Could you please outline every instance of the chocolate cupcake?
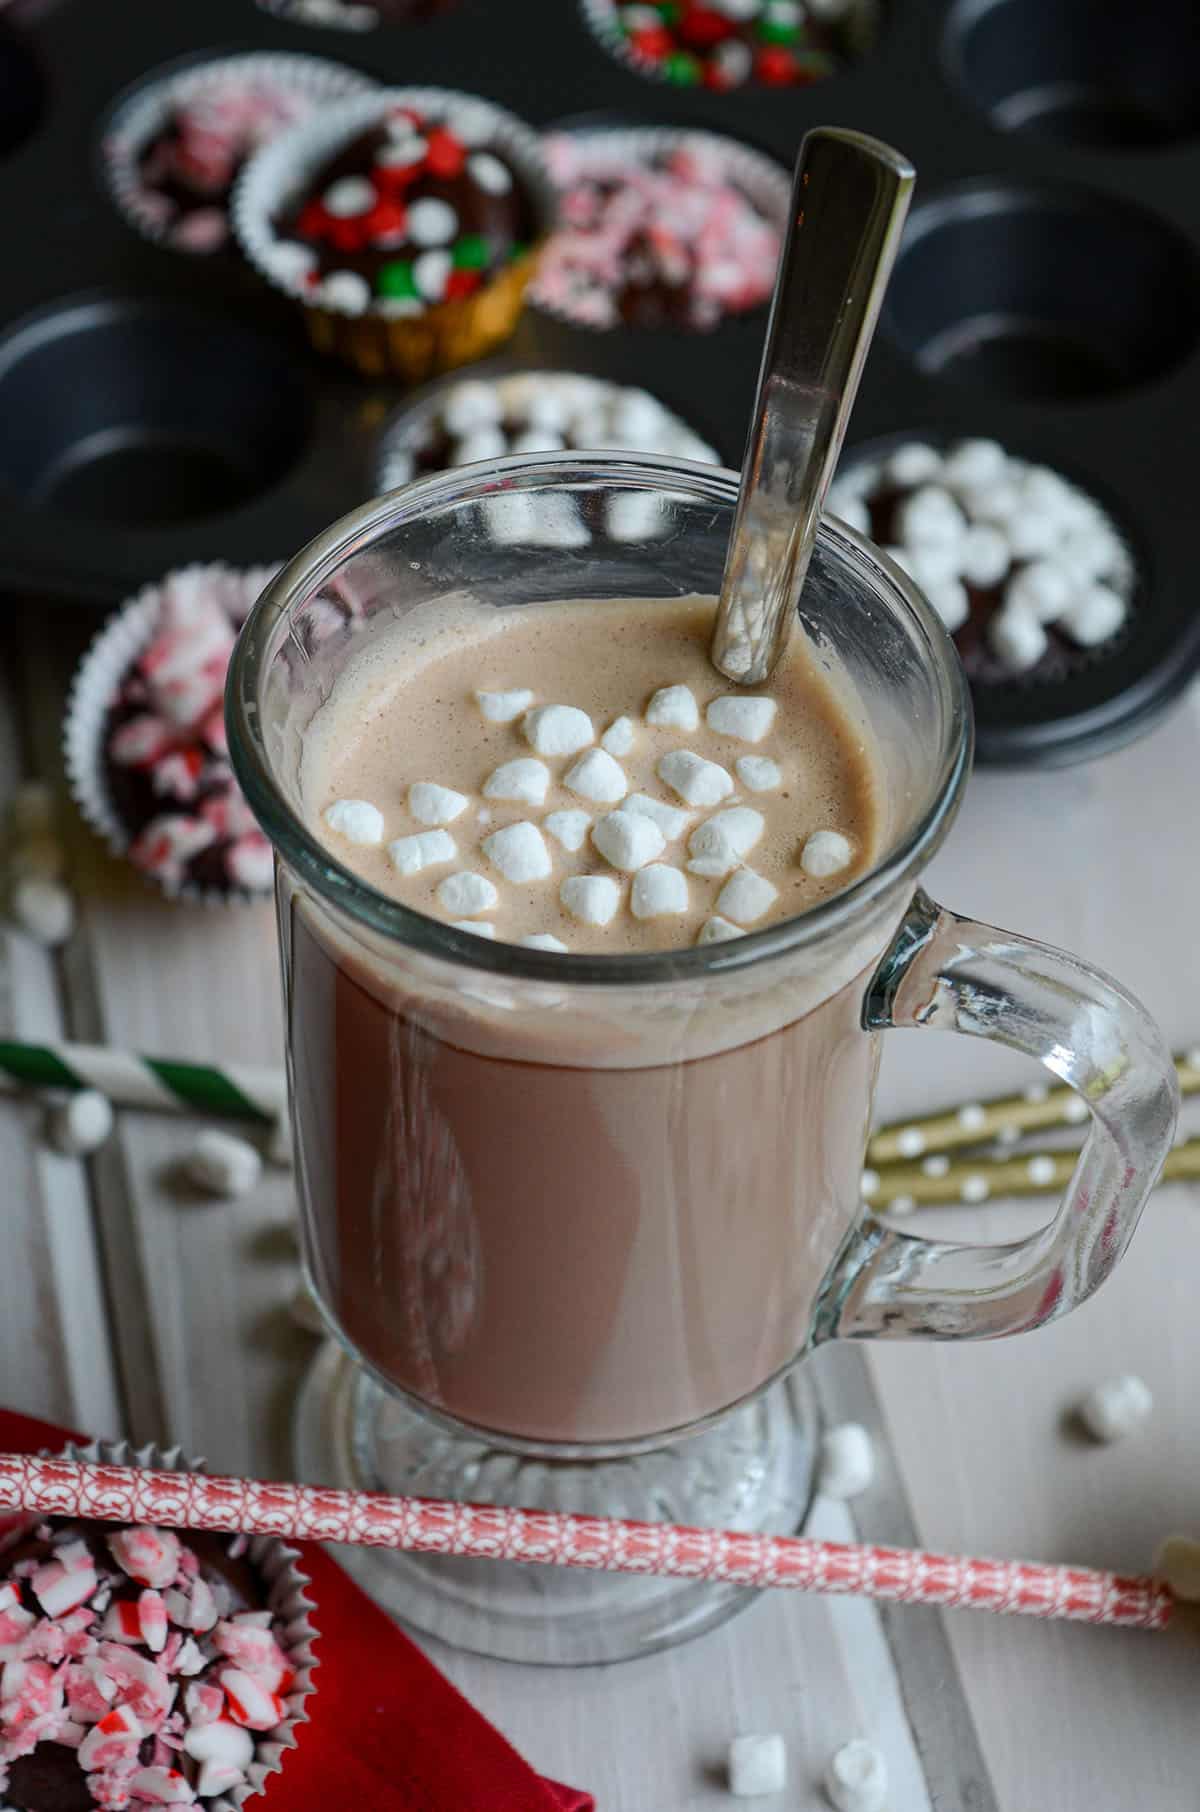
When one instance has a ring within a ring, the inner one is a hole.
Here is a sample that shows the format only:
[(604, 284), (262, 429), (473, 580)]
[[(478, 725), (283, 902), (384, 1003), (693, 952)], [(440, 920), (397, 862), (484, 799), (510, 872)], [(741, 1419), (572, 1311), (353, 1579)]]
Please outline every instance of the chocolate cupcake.
[(262, 9), (290, 23), (361, 32), (371, 30), (382, 24), (406, 24), (425, 20), (449, 11), (458, 4), (458, 0), (256, 0)]
[(974, 438), (939, 448), (918, 440), (897, 444), (885, 458), (854, 464), (830, 486), (827, 509), (878, 543), (919, 585), (952, 634), (969, 678), (979, 685), (1060, 680), (1117, 650), (1125, 640), (1135, 597), (1136, 573), (1131, 553), (1105, 512), (1084, 492), (1052, 469), (1012, 457), (995, 441)]
[(277, 133), (301, 122), (320, 106), (375, 88), (370, 78), (336, 64), (303, 55), (253, 54), (216, 59), (149, 79), (117, 107), (104, 134), (101, 148), (108, 185), (122, 213), (144, 236), (183, 252), (210, 253), (228, 244), (231, 232), (227, 204), (245, 160)]
[(262, 898), (274, 881), (271, 849), (239, 791), (228, 758), (223, 711), (225, 672), (238, 630), (275, 567), (236, 572), (219, 565), (186, 568), (149, 587), (112, 619), (87, 653), (74, 682), (65, 729), (66, 766), (73, 793), (85, 817), (107, 842), (173, 897), (212, 901)]
[[(276, 1540), (200, 1533), (178, 1535), (169, 1529), (35, 1514), (9, 1519), (0, 1541), (0, 1652), (4, 1657), (5, 1692), (0, 1704), (0, 1801), (8, 1812), (94, 1812), (94, 1808), (145, 1808), (165, 1804), (197, 1805), (209, 1812), (232, 1812), (261, 1789), (294, 1739), (313, 1669), (307, 1581), (295, 1566), (296, 1552)], [(123, 1445), (68, 1449), (65, 1458), (189, 1471), (176, 1453), (131, 1452)]]
[(583, 0), (585, 15), (603, 44), (641, 75), (686, 87), (702, 86), (718, 93), (752, 84), (775, 88), (803, 87), (824, 80), (868, 48), (875, 31), (875, 0), (647, 0)]
[(550, 172), (560, 190), (561, 229), (551, 237), (530, 297), (536, 305), (578, 324), (603, 329), (634, 326), (707, 331), (725, 318), (762, 305), (772, 293), (788, 212), (789, 178), (767, 159), (733, 141), (705, 133), (651, 129), (552, 134), (544, 141)]
[(247, 257), (270, 281), (303, 303), (311, 337), (317, 348), (341, 356), (369, 375), (397, 374), (413, 382), (478, 357), (512, 334), (544, 235), (554, 219), (554, 198), (535, 137), (516, 120), (495, 107), (448, 91), (416, 89), (382, 92), (334, 107), (268, 146), (247, 167), (235, 198), (235, 227)]

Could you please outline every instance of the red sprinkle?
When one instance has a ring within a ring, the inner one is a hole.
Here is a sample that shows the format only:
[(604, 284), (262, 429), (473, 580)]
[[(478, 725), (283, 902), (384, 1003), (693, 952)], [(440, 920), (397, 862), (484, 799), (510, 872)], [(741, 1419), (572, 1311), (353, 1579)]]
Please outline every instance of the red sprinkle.
[(466, 159), (466, 147), (444, 126), (435, 126), (427, 132), (426, 168), (432, 173), (441, 177), (454, 177), (463, 169)]
[(784, 46), (769, 46), (761, 48), (756, 57), (755, 68), (758, 78), (765, 86), (787, 86), (796, 83), (801, 78), (801, 68), (794, 54)]
[(446, 283), (445, 296), (446, 300), (462, 299), (470, 295), (479, 288), (482, 280), (480, 272), (466, 269), (452, 271)]

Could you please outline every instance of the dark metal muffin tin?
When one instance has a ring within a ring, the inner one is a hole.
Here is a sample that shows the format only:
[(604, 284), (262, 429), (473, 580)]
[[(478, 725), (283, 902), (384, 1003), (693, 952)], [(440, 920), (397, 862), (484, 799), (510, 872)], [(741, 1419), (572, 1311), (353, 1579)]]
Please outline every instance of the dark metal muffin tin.
[[(0, 335), (0, 578), (8, 591), (112, 603), (175, 566), (206, 558), (245, 563), (284, 556), (370, 491), (377, 433), (404, 393), (316, 359), (294, 307), (266, 290), (231, 252), (200, 258), (146, 243), (121, 219), (108, 197), (97, 147), (112, 105), (136, 82), (174, 62), (265, 49), (323, 55), (393, 84), (437, 83), (494, 99), (539, 127), (567, 118), (705, 127), (745, 140), (790, 166), (804, 129), (819, 122), (856, 126), (898, 144), (918, 165), (918, 197), (845, 455), (888, 435), (989, 436), (1021, 456), (1059, 468), (1109, 506), (1143, 562), (1135, 631), (1116, 653), (1062, 683), (994, 685), (977, 693), (980, 756), (993, 760), (1072, 760), (1128, 737), (1168, 703), (1200, 662), (1200, 614), (1193, 605), (1194, 424), (1200, 417), (1200, 43), (1193, 0), (1145, 0), (1134, 10), (1093, 0), (891, 0), (874, 50), (860, 63), (807, 90), (678, 91), (640, 77), (596, 41), (575, 0), (468, 0), (436, 20), (355, 34), (285, 23), (245, 0), (166, 5), (160, 0), (59, 0), (0, 26), (0, 183), (8, 224)], [(528, 309), (509, 354), (516, 362), (644, 384), (738, 465), (761, 347), (764, 313), (728, 321), (710, 335), (579, 330)]]

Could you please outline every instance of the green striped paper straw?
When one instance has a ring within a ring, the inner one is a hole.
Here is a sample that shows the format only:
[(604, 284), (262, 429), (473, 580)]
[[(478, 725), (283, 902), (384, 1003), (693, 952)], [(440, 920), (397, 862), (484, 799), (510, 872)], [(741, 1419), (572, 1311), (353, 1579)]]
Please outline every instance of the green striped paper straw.
[(197, 1113), (208, 1116), (250, 1119), (273, 1123), (287, 1111), (286, 1080), (281, 1070), (241, 1065), (218, 1066), (121, 1052), (109, 1047), (66, 1043), (40, 1044), (0, 1041), (0, 1077), (31, 1087), (73, 1090), (96, 1089), (121, 1106)]

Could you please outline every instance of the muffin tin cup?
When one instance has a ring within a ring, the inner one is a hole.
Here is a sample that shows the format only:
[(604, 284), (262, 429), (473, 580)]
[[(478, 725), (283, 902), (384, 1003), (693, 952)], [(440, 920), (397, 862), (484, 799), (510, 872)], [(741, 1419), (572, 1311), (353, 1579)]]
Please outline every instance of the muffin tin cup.
[[(132, 837), (110, 798), (105, 771), (104, 736), (109, 713), (123, 681), (152, 639), (158, 623), (162, 585), (157, 581), (120, 609), (96, 636), (77, 670), (69, 694), (63, 733), (64, 762), (69, 788), (82, 817), (115, 856), (127, 860)], [(169, 900), (208, 906), (226, 906), (262, 902), (270, 893), (236, 887), (204, 889), (186, 881), (175, 887), (139, 869), (147, 885), (155, 887)], [(217, 578), (233, 570), (220, 562), (186, 570)], [(260, 572), (263, 587), (277, 568), (265, 565)]]
[[(266, 1586), (267, 1605), (276, 1619), (278, 1639), (295, 1677), (286, 1695), (287, 1717), (273, 1731), (255, 1734), (255, 1755), (247, 1770), (247, 1781), (240, 1787), (203, 1801), (205, 1812), (234, 1812), (266, 1790), (272, 1777), (280, 1772), (287, 1752), (297, 1747), (297, 1729), (309, 1721), (306, 1701), (316, 1689), (312, 1676), (319, 1665), (313, 1646), (319, 1635), (310, 1615), (317, 1607), (309, 1594), (310, 1581), (300, 1566), (300, 1551), (277, 1537), (248, 1537), (248, 1558)], [(54, 1457), (72, 1461), (185, 1473), (205, 1473), (205, 1463), (185, 1458), (180, 1448), (161, 1449), (151, 1443), (134, 1449), (127, 1441), (68, 1444)], [(97, 1520), (104, 1520), (103, 1498), (97, 1500), (93, 1514)]]
[[(395, 376), (412, 385), (486, 355), (513, 335), (526, 293), (556, 214), (556, 199), (536, 135), (508, 112), (467, 94), (439, 88), (412, 87), (383, 90), (323, 109), (320, 115), (273, 140), (248, 162), (235, 189), (232, 213), (235, 232), (245, 257), (269, 283), (301, 305), (314, 349), (341, 359), (369, 378)], [(461, 108), (487, 120), (493, 132), (489, 144), (503, 154), (528, 189), (540, 228), (528, 251), (489, 278), (472, 296), (431, 304), (418, 315), (391, 316), (373, 305), (360, 315), (307, 300), (303, 279), (285, 280), (274, 261), (276, 214), (292, 202), (328, 157), (391, 110), (402, 106), (431, 111)]]
[[(119, 213), (145, 238), (189, 255), (224, 248), (231, 236), (230, 227), (219, 246), (193, 246), (181, 244), (139, 178), (139, 156), (169, 122), (176, 107), (210, 86), (239, 81), (261, 81), (296, 97), (315, 109), (373, 90), (379, 84), (366, 75), (328, 60), (303, 54), (258, 52), (215, 58), (156, 76), (152, 74), (115, 107), (103, 136), (101, 151), (107, 185)], [(213, 203), (228, 215), (229, 196)]]

